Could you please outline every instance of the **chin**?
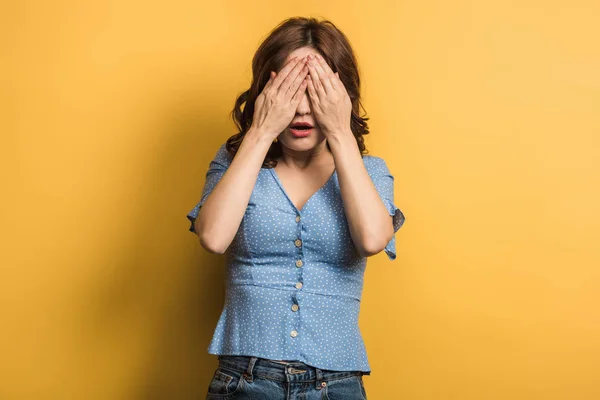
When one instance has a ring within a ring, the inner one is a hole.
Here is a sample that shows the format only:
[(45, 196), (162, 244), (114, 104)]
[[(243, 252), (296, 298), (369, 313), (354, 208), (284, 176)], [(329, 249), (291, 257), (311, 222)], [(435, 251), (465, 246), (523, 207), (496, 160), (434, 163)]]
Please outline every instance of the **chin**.
[(293, 139), (290, 141), (285, 141), (281, 143), (286, 147), (291, 150), (300, 151), (308, 151), (313, 149), (317, 147), (317, 143), (313, 140), (309, 140), (305, 139)]
[[(315, 130), (309, 135), (305, 137), (300, 138), (295, 136), (288, 130), (286, 130), (282, 144), (291, 149), (300, 150), (308, 150), (314, 148), (320, 144), (325, 138), (319, 132)], [(282, 139), (280, 136), (280, 140)]]

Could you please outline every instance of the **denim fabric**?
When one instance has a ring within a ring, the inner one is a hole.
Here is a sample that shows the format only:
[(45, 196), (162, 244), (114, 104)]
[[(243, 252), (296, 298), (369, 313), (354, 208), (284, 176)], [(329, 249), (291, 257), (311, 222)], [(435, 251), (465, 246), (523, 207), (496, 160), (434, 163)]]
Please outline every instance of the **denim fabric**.
[(324, 370), (307, 365), (301, 362), (291, 361), (284, 364), (278, 363), (268, 359), (248, 356), (234, 356), (220, 355), (218, 366), (209, 385), (206, 400), (226, 399), (287, 400), (294, 400), (298, 399), (309, 400), (367, 400), (366, 392), (363, 382), (363, 375), (368, 374), (361, 371), (338, 371)]

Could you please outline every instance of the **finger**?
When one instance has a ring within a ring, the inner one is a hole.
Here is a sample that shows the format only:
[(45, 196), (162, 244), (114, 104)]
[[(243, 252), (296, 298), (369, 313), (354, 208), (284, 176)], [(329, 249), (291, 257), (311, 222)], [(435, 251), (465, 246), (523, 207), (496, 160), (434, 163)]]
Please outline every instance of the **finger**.
[(327, 93), (336, 89), (333, 87), (332, 82), (333, 73), (332, 71), (325, 61), (321, 56), (317, 54), (315, 60), (315, 68), (324, 87)]
[[(313, 59), (308, 62), (309, 71), (312, 83), (318, 96), (322, 96), (322, 97), (326, 96), (326, 92), (319, 78), (319, 76), (315, 67), (314, 57)], [(310, 81), (309, 83), (309, 88), (310, 86)]]
[(325, 59), (324, 59), (322, 55), (318, 54), (317, 55), (317, 59), (319, 63), (329, 80), (334, 90), (339, 90), (340, 88), (338, 83), (341, 82), (335, 78), (339, 78), (339, 76), (334, 73), (332, 69)]
[(335, 76), (337, 77), (337, 88), (338, 90), (342, 90), (343, 92), (347, 93), (345, 86), (341, 80), (341, 79), (338, 72), (335, 72)]
[(316, 105), (319, 103), (319, 99), (316, 88), (315, 87), (312, 81), (311, 75), (307, 76), (307, 87), (310, 99), (312, 104)]
[(301, 73), (305, 64), (305, 57), (299, 61), (289, 73), (287, 77), (283, 81), (279, 88), (279, 92), (284, 94), (284, 96), (288, 98), (292, 96), (296, 88), (291, 87), (300, 73)]
[(340, 82), (339, 77), (337, 72), (336, 72), (332, 74), (332, 78), (331, 81), (332, 85), (336, 91), (339, 90), (340, 90), (339, 83)]
[(300, 71), (286, 93), (286, 97), (290, 97), (295, 94), (299, 86), (305, 81), (305, 77), (307, 76), (308, 72), (308, 67), (304, 64), (302, 68)]
[(279, 72), (273, 83), (272, 88), (275, 90), (279, 90), (280, 85), (281, 86), (285, 79), (293, 68), (295, 68), (300, 60), (296, 57), (293, 57)]
[(297, 105), (300, 101), (301, 97), (305, 91), (307, 87), (307, 79), (303, 79), (302, 83), (300, 85), (291, 100), (292, 104)]
[(265, 85), (263, 89), (263, 92), (268, 89), (268, 88), (272, 86), (274, 79), (276, 75), (276, 72), (272, 71), (270, 71), (270, 77), (269, 79)]

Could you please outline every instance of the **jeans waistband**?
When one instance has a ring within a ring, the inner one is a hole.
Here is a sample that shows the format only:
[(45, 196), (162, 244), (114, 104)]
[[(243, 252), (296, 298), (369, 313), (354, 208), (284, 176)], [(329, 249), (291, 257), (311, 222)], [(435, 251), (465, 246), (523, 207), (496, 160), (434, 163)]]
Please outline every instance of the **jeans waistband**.
[(321, 389), (329, 381), (355, 376), (369, 375), (371, 372), (357, 371), (337, 371), (320, 369), (306, 364), (299, 361), (291, 361), (283, 364), (266, 359), (252, 356), (232, 355), (218, 355), (219, 368), (227, 369), (242, 372), (247, 381), (251, 381), (256, 377), (284, 382), (314, 382), (317, 389)]

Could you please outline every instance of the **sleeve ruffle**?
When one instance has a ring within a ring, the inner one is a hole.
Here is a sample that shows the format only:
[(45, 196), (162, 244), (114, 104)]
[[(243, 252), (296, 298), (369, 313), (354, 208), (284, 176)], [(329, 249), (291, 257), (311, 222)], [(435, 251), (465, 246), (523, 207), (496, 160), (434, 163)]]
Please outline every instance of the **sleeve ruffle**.
[(390, 216), (393, 216), (392, 220), (394, 229), (394, 234), (391, 239), (385, 247), (384, 250), (390, 260), (396, 260), (396, 245), (395, 234), (405, 222), (405, 217), (402, 211), (390, 201), (386, 199), (384, 202)]
[(391, 261), (396, 259), (396, 245), (395, 234), (405, 222), (405, 217), (403, 212), (395, 205), (394, 198), (394, 177), (388, 168), (386, 163), (381, 157), (369, 156), (364, 161), (370, 176), (381, 199), (387, 208), (389, 215), (393, 217), (392, 222), (394, 230), (394, 234), (383, 250)]
[(190, 210), (186, 216), (190, 223), (188, 230), (196, 234), (195, 227), (195, 220), (197, 219), (200, 208), (201, 208), (214, 188), (220, 180), (231, 163), (232, 157), (228, 152), (226, 148), (226, 144), (223, 144), (218, 150), (215, 156), (209, 165), (208, 171), (206, 173), (206, 178), (200, 201)]

